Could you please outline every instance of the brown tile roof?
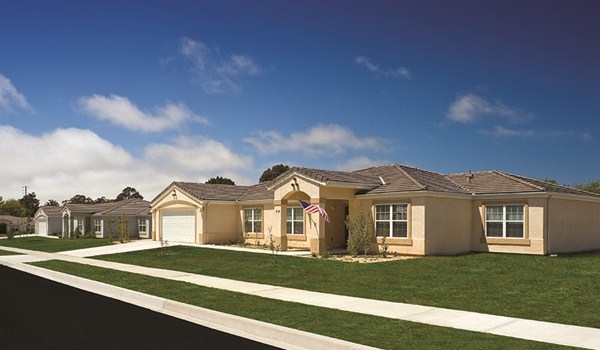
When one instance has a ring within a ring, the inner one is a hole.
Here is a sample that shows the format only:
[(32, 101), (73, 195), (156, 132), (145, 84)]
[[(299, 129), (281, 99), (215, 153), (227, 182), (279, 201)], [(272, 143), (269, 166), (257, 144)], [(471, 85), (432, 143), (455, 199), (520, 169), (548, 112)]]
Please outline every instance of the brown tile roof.
[(138, 199), (129, 199), (117, 202), (114, 202), (112, 207), (109, 208), (96, 213), (93, 215), (100, 215), (104, 216), (113, 215), (123, 215), (140, 216), (144, 216), (151, 215), (150, 202), (144, 200)]
[(87, 204), (67, 204), (62, 208), (68, 208), (71, 212), (78, 213), (94, 213), (111, 208), (114, 204), (115, 203), (111, 202), (109, 203)]
[(181, 182), (174, 182), (173, 184), (194, 197), (201, 200), (213, 200), (234, 201), (241, 197), (251, 186), (239, 186), (235, 185), (213, 184), (197, 183)]
[(267, 189), (268, 183), (260, 183), (250, 187), (245, 191), (243, 195), (237, 199), (241, 201), (248, 200), (274, 200), (274, 192)]
[(58, 206), (42, 206), (37, 210), (43, 210), (46, 215), (51, 216), (60, 216), (61, 210), (62, 212), (62, 207)]
[(272, 181), (269, 186), (271, 186), (281, 181), (294, 173), (300, 174), (319, 182), (338, 182), (355, 184), (370, 185), (374, 186), (381, 183), (378, 177), (373, 175), (356, 172), (348, 172), (319, 169), (298, 167), (292, 167)]

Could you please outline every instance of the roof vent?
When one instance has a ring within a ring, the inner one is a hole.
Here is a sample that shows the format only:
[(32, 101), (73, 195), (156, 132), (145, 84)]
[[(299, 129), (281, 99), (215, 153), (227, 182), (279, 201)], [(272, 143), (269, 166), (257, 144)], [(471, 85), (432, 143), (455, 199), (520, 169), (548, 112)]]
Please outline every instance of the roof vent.
[(385, 185), (386, 184), (382, 176), (379, 176), (380, 182), (381, 180), (382, 185)]
[(471, 183), (471, 181), (474, 177), (474, 173), (473, 175), (472, 171), (469, 171), (469, 173), (465, 175), (467, 179), (468, 183)]

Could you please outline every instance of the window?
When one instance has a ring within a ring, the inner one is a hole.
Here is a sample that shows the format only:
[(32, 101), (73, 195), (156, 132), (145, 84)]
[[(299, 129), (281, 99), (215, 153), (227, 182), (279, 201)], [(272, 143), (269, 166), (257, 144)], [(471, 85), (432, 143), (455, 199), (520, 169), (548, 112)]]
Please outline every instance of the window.
[(83, 219), (77, 218), (79, 219), (75, 219), (76, 225), (75, 223), (76, 230), (77, 230), (82, 233), (83, 233)]
[(94, 232), (98, 233), (102, 232), (102, 219), (95, 219), (94, 222)]
[(287, 212), (286, 227), (287, 227), (286, 234), (304, 234), (303, 225), (303, 208), (299, 207), (293, 207), (291, 208), (287, 208)]
[(147, 220), (145, 219), (138, 219), (138, 232), (141, 233), (146, 233), (147, 231)]
[(400, 237), (404, 238), (408, 237), (408, 204), (387, 204), (385, 205), (376, 205), (375, 210), (375, 231), (377, 237)]
[(262, 208), (248, 208), (244, 210), (244, 229), (246, 233), (262, 233)]
[(514, 238), (524, 238), (524, 205), (490, 205), (486, 207), (486, 236), (489, 237)]

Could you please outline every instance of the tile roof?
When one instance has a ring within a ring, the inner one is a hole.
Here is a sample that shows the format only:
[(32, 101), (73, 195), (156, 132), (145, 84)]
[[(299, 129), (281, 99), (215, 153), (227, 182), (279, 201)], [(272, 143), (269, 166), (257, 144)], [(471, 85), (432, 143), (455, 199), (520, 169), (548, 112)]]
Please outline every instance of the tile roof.
[(46, 215), (51, 216), (60, 216), (60, 212), (62, 211), (62, 207), (58, 206), (42, 206), (37, 210), (43, 210)]
[(202, 200), (215, 200), (234, 201), (241, 197), (244, 193), (250, 189), (250, 186), (240, 186), (234, 185), (214, 184), (196, 183), (184, 182), (174, 182), (173, 184), (196, 198)]
[(129, 199), (117, 202), (114, 202), (112, 207), (109, 208), (96, 213), (93, 215), (101, 215), (105, 216), (112, 215), (123, 215), (140, 216), (144, 216), (151, 215), (150, 202), (144, 200), (138, 199)]
[(274, 198), (274, 193), (269, 189), (293, 175), (298, 174), (322, 183), (335, 185), (341, 183), (345, 183), (356, 186), (360, 190), (356, 194), (382, 194), (403, 192), (424, 191), (464, 194), (498, 194), (548, 192), (600, 197), (599, 195), (563, 186), (547, 183), (542, 181), (498, 171), (486, 171), (451, 174), (443, 174), (398, 164), (392, 164), (367, 168), (351, 172), (297, 167), (291, 168), (270, 182), (265, 182), (252, 186), (244, 186), (212, 184), (181, 182), (174, 182), (161, 193), (157, 198), (173, 185), (201, 200), (245, 201), (250, 200), (268, 200)]

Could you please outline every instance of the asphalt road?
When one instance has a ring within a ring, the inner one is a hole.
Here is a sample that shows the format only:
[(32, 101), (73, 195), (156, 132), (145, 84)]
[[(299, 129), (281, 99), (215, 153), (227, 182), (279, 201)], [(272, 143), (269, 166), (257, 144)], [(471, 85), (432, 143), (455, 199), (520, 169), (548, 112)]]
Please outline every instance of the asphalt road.
[(0, 349), (108, 349), (112, 350), (129, 349), (276, 349), (270, 346), (201, 326), (116, 300), (74, 288), (0, 265)]

